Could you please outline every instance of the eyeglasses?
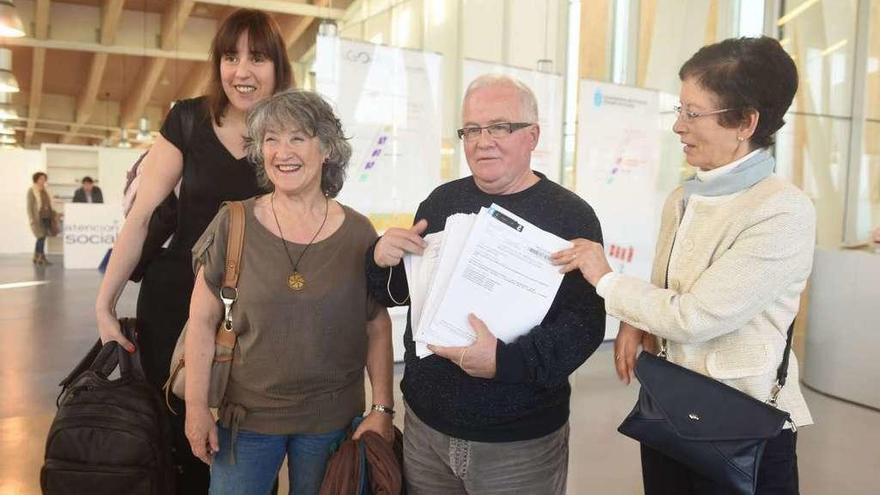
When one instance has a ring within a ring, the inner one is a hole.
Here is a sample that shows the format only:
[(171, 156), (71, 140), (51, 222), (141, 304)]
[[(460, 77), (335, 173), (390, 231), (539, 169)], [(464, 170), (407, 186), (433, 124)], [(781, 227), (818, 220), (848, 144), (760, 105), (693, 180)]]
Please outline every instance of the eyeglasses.
[(515, 131), (535, 124), (532, 123), (521, 123), (499, 122), (484, 127), (472, 126), (465, 127), (457, 130), (458, 137), (467, 141), (474, 141), (480, 138), (484, 129), (488, 132), (491, 137), (496, 138), (505, 138)]
[(673, 108), (674, 112), (682, 119), (689, 122), (701, 117), (713, 115), (723, 113), (729, 111), (734, 110), (734, 108), (727, 108), (718, 110), (703, 112), (696, 112), (684, 110), (681, 105), (674, 105)]

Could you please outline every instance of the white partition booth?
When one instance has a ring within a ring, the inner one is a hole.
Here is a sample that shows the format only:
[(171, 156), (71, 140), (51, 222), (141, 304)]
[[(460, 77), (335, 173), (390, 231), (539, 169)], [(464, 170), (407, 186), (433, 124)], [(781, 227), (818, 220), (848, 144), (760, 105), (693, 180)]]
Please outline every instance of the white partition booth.
[(69, 269), (97, 269), (107, 253), (112, 247), (123, 221), (121, 207), (117, 204), (66, 203), (64, 211), (63, 231), (62, 235), (64, 258), (64, 268)]
[(876, 383), (880, 373), (880, 360), (875, 356), (880, 347), (880, 267), (880, 254), (867, 251), (837, 250), (817, 248), (809, 292), (809, 307), (802, 378), (803, 382), (817, 391), (866, 406), (880, 409), (880, 386)]

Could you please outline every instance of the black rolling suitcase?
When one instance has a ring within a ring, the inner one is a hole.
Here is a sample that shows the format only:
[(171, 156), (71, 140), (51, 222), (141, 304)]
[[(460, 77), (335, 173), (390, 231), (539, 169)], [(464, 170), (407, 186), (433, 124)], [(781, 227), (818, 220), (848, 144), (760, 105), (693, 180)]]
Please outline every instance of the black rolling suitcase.
[[(58, 401), (58, 411), (48, 434), (45, 453), (45, 463), (41, 471), (41, 487), (44, 495), (88, 494), (93, 495), (165, 495), (174, 493), (174, 480), (170, 455), (170, 434), (160, 395), (145, 379), (138, 353), (130, 354), (114, 342), (102, 346), (99, 341), (82, 361), (61, 384), (63, 388)], [(124, 319), (119, 321), (127, 338), (135, 342), (134, 320)], [(112, 380), (108, 378), (118, 365), (121, 377)]]

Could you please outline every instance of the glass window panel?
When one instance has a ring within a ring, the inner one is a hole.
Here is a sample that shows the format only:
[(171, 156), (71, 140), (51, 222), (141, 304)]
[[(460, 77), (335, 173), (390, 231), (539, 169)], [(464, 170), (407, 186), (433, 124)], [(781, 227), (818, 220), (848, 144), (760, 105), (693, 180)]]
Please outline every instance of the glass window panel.
[(786, 117), (787, 124), (777, 133), (776, 155), (777, 161), (777, 173), (789, 179), (809, 196), (815, 205), (817, 217), (817, 244), (822, 247), (837, 248), (843, 240), (843, 225), (846, 183), (846, 173), (851, 122), (844, 118), (822, 117), (789, 113)]
[(858, 199), (856, 205), (856, 226), (855, 239), (860, 240), (867, 239), (874, 228), (880, 228), (880, 121), (866, 121), (864, 129), (864, 147), (858, 181)]
[(678, 68), (701, 47), (737, 35), (737, 25), (740, 21), (731, 14), (739, 4), (739, 0), (649, 0), (640, 2), (640, 23), (637, 85), (678, 94), (679, 89)]
[(814, 0), (785, 0), (782, 16), (777, 21), (780, 26), (780, 41), (794, 59), (798, 67), (800, 79), (798, 96), (793, 105), (793, 110), (805, 113), (844, 116), (851, 116), (852, 79), (855, 39), (857, 0), (818, 1)]
[[(880, 0), (872, 0), (870, 11), (870, 25), (868, 55), (867, 63), (866, 98), (866, 116), (868, 119), (880, 121)], [(876, 133), (872, 134), (876, 139), (880, 139)], [(866, 138), (871, 134), (866, 133)]]

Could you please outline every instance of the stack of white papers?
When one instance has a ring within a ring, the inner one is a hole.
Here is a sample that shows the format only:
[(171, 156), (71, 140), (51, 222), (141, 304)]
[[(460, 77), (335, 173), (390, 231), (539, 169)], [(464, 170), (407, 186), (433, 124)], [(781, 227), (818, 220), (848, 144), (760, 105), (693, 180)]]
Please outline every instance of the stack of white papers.
[(558, 266), (551, 265), (550, 256), (553, 252), (570, 247), (572, 243), (539, 228), (497, 205), (482, 209), (478, 214), (454, 214), (447, 218), (444, 231), (427, 235), (425, 239), (427, 246), (422, 255), (405, 255), (404, 262), (409, 288), (411, 309), (410, 322), (419, 358), (432, 354), (426, 344), (446, 346), (467, 346), (474, 342), (475, 335), (468, 322), (468, 314), (472, 313), (482, 320), (497, 338), (509, 343), (526, 333), (543, 320), (556, 295), (563, 277)]

